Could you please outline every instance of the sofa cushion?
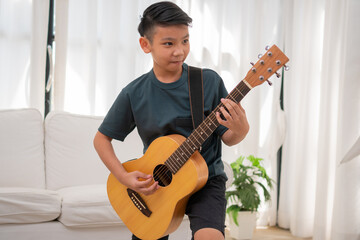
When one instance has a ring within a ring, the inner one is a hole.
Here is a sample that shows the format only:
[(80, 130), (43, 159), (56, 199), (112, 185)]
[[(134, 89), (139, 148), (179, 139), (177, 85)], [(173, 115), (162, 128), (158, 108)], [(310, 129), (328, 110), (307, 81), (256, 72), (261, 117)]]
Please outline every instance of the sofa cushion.
[(0, 187), (16, 187), (45, 188), (44, 157), (44, 148), (43, 143), (44, 139), (43, 128), (43, 118), (40, 112), (35, 109), (21, 109), (17, 110), (0, 110)]
[(123, 224), (111, 206), (107, 196), (105, 183), (100, 185), (95, 185), (72, 187), (60, 189), (59, 192), (63, 199), (62, 210), (59, 220), (60, 222), (69, 227), (88, 227), (101, 226), (118, 225)]
[(61, 197), (57, 192), (43, 189), (23, 188), (0, 188), (0, 224), (9, 223), (35, 223), (49, 221), (56, 219), (60, 215), (61, 207)]
[[(102, 122), (103, 118), (101, 117), (86, 116), (73, 114), (62, 112), (50, 112), (47, 116), (45, 122), (45, 141), (46, 181), (48, 189), (55, 190), (67, 187), (94, 184), (102, 184), (106, 183), (109, 172), (98, 156), (93, 146), (93, 140), (98, 128)], [(124, 143), (117, 141), (113, 141), (115, 152), (121, 161), (141, 156), (142, 152), (142, 144), (140, 138), (135, 131), (128, 137)]]
[(48, 189), (55, 190), (66, 187), (91, 184), (97, 184), (106, 182), (108, 171), (99, 158), (93, 146), (93, 139), (99, 126), (102, 122), (102, 118), (98, 117), (83, 116), (61, 112), (50, 112), (47, 116), (45, 122), (45, 139), (46, 173), (46, 181)]

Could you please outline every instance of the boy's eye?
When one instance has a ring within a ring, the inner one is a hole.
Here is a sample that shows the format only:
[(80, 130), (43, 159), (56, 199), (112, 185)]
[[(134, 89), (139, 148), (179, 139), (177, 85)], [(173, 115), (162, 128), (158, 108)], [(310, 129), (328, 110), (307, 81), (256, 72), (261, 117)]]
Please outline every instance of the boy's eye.
[(185, 44), (187, 44), (189, 41), (189, 39), (184, 39), (183, 42)]
[(165, 46), (169, 46), (173, 45), (172, 42), (165, 42), (164, 44)]

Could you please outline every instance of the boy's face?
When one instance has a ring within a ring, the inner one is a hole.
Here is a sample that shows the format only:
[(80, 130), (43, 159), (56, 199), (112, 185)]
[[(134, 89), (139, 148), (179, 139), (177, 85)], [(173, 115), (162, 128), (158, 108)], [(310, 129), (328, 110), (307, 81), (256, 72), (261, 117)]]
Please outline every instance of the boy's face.
[(156, 26), (154, 30), (152, 41), (146, 38), (140, 38), (140, 44), (144, 52), (147, 53), (151, 52), (153, 59), (154, 65), (154, 69), (159, 73), (171, 73), (176, 74), (182, 71), (182, 65), (186, 58), (190, 50), (188, 26), (184, 25), (175, 25), (171, 26)]

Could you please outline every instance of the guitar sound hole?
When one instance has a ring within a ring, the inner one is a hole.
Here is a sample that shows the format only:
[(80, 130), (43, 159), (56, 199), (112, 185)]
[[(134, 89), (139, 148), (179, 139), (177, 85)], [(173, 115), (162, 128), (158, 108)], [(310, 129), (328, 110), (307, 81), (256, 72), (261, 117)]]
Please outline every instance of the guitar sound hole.
[(153, 173), (154, 179), (156, 181), (158, 181), (158, 184), (163, 187), (167, 186), (171, 183), (172, 179), (172, 174), (171, 172), (166, 165), (162, 164), (156, 166)]

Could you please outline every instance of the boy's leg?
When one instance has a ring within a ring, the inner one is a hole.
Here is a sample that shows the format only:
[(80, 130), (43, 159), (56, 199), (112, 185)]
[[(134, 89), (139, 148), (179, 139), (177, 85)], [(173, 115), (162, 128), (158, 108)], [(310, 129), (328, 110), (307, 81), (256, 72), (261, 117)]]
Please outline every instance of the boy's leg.
[[(169, 236), (168, 234), (167, 236), (165, 236), (157, 240), (168, 240)], [(142, 240), (138, 238), (134, 235), (133, 234), (131, 239), (134, 240)]]
[(192, 233), (193, 239), (214, 239), (224, 239), (225, 223), (226, 201), (225, 197), (226, 185), (226, 178), (222, 176), (217, 176), (208, 180), (208, 181), (204, 187), (190, 197), (186, 210), (186, 214), (188, 215), (190, 222), (190, 226)]
[(212, 228), (205, 228), (198, 230), (195, 234), (193, 238), (193, 239), (198, 240), (224, 240), (224, 236), (223, 233), (216, 229)]

